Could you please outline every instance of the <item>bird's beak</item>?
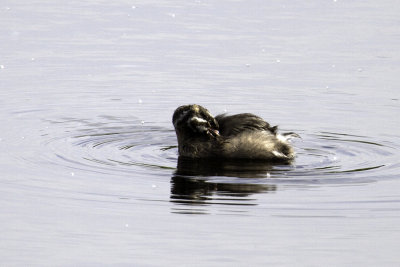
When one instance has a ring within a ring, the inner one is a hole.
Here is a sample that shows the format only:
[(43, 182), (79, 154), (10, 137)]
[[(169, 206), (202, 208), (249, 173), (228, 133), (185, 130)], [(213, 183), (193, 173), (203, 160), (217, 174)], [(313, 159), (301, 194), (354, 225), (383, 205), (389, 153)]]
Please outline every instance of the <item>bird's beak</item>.
[(215, 137), (220, 136), (219, 131), (215, 129), (210, 128), (207, 130), (207, 134), (215, 138)]

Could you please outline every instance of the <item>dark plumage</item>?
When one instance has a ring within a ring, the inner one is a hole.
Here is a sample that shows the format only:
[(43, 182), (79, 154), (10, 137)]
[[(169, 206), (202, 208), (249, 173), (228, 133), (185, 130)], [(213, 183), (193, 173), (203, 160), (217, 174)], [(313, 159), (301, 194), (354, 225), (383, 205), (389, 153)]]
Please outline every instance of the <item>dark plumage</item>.
[(173, 114), (173, 121), (178, 141), (178, 145), (179, 155), (183, 157), (196, 158), (242, 159), (256, 159), (274, 161), (291, 161), (294, 157), (294, 150), (287, 141), (288, 137), (297, 136), (295, 133), (277, 134), (277, 126), (271, 126), (261, 118), (253, 114), (246, 113), (228, 116), (224, 114), (213, 117), (208, 110), (201, 106), (196, 104), (178, 107)]

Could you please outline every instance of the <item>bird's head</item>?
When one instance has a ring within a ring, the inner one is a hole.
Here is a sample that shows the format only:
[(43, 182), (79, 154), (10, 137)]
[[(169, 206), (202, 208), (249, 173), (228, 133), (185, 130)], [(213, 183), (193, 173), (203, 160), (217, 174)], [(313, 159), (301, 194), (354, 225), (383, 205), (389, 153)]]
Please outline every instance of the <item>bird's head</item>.
[(214, 117), (210, 114), (208, 110), (203, 107), (199, 105), (194, 104), (192, 105), (186, 105), (178, 107), (174, 112), (172, 121), (178, 138), (217, 138), (219, 135), (219, 127), (218, 123)]

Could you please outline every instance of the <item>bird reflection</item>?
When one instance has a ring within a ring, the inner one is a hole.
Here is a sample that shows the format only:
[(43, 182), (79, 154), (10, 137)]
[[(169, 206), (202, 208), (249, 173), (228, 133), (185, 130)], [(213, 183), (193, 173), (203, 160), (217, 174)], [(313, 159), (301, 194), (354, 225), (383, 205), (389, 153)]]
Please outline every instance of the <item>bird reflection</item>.
[[(251, 203), (245, 202), (246, 198), (252, 194), (257, 193), (276, 191), (276, 185), (269, 185), (262, 182), (262, 178), (267, 178), (273, 166), (271, 163), (260, 161), (227, 160), (205, 159), (194, 159), (178, 157), (177, 169), (171, 179), (171, 201), (179, 203), (192, 204), (204, 204), (219, 201), (220, 204), (251, 205)], [(215, 182), (217, 177), (223, 179), (223, 182)], [(255, 182), (253, 178), (259, 178)]]

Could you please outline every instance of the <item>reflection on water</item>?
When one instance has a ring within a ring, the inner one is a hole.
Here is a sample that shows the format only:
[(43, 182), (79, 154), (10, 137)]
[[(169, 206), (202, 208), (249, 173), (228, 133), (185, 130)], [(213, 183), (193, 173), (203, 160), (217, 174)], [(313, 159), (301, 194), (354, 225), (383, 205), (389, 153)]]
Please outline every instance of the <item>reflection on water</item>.
[(232, 160), (210, 159), (194, 159), (179, 157), (177, 163), (177, 168), (176, 175), (197, 176), (226, 176), (231, 177), (250, 178), (265, 177), (269, 175), (269, 171), (272, 171), (273, 164), (269, 162), (264, 161), (248, 160)]
[[(244, 199), (252, 194), (272, 191), (276, 191), (276, 185), (270, 185), (263, 183), (254, 183), (254, 179), (258, 179), (262, 180), (262, 177), (269, 177), (269, 173), (272, 169), (272, 165), (268, 162), (246, 161), (233, 160), (225, 161), (220, 160), (192, 159), (179, 157), (176, 171), (171, 179), (171, 201), (175, 203), (186, 204), (206, 204), (217, 203), (228, 205), (256, 205), (252, 202), (244, 201), (250, 199)], [(213, 177), (222, 177), (221, 182), (213, 181)], [(232, 180), (228, 177), (238, 178)]]

